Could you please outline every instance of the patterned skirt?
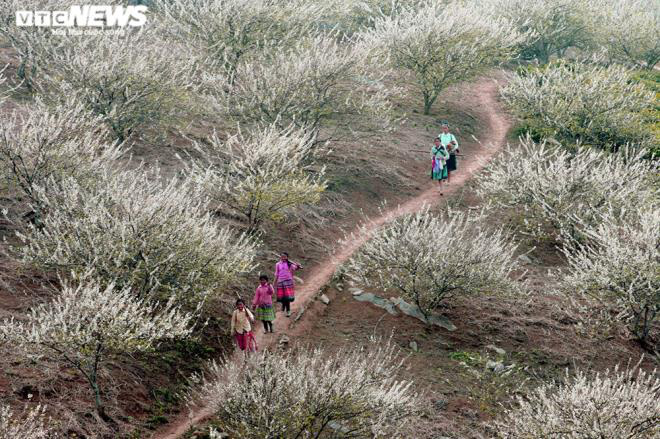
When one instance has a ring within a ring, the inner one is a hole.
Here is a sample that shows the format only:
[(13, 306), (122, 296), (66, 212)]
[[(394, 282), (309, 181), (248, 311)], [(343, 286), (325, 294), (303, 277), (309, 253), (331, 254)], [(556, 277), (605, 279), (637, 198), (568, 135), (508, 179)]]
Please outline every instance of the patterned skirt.
[(267, 321), (271, 321), (275, 320), (275, 311), (272, 305), (259, 305), (255, 310), (255, 318), (258, 320)]
[(294, 284), (293, 279), (289, 279), (287, 280), (282, 280), (277, 282), (277, 302), (293, 302), (295, 297)]

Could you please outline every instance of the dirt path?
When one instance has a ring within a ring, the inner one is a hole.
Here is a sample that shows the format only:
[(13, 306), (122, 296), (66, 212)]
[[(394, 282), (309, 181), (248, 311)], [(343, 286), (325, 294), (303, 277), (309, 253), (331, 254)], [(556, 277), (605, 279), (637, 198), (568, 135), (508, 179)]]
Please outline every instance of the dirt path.
[[(430, 188), (418, 196), (374, 219), (369, 222), (369, 227), (377, 228), (403, 215), (416, 212), (426, 205), (434, 204), (447, 198), (469, 179), (504, 145), (510, 124), (496, 101), (498, 86), (494, 80), (483, 80), (476, 83), (473, 90), (476, 94), (482, 110), (486, 117), (485, 124), (489, 140), (471, 156), (461, 162), (459, 171), (453, 175), (451, 184), (443, 188), (444, 195), (440, 196), (437, 185), (429, 183)], [(292, 316), (296, 315), (299, 309), (313, 299), (320, 288), (330, 281), (337, 267), (348, 259), (365, 242), (363, 237), (350, 242), (343, 242), (344, 246), (336, 250), (334, 254), (314, 267), (304, 279), (304, 283), (297, 288), (296, 299), (292, 307)], [(179, 438), (195, 425), (204, 421), (212, 415), (212, 410), (207, 407), (199, 407), (190, 414), (184, 413), (153, 435), (151, 439), (172, 439)], [(305, 314), (292, 328), (294, 322), (279, 311), (274, 325), (278, 333), (293, 337), (308, 329), (308, 322), (310, 315)], [(272, 346), (278, 341), (273, 335), (266, 336), (259, 330), (256, 335), (260, 351)]]

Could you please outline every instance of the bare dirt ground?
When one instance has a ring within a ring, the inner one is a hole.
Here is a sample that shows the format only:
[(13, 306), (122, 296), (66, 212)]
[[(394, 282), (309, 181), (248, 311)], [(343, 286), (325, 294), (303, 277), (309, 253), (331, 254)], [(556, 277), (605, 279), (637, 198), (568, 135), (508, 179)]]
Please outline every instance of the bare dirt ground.
[[(461, 170), (452, 177), (451, 184), (445, 187), (442, 196), (434, 183), (429, 182), (429, 187), (419, 195), (373, 219), (366, 223), (367, 228), (375, 229), (403, 215), (418, 211), (425, 206), (430, 206), (445, 200), (453, 194), (499, 150), (505, 142), (510, 123), (506, 118), (496, 102), (495, 98), (498, 88), (497, 82), (490, 80), (482, 80), (471, 87), (472, 92), (476, 95), (478, 104), (486, 117), (485, 121), (488, 138), (482, 147), (472, 149), (462, 163)], [(297, 322), (293, 323), (293, 318), (315, 298), (319, 292), (331, 279), (337, 267), (349, 259), (352, 255), (364, 242), (364, 235), (355, 234), (356, 239), (342, 241), (340, 247), (336, 248), (331, 256), (314, 267), (303, 277), (304, 283), (297, 288), (296, 300), (292, 307), (292, 319), (279, 312), (274, 325), (278, 334), (290, 338), (297, 338), (314, 331), (322, 309), (317, 307), (305, 311)], [(203, 421), (213, 414), (209, 407), (198, 407), (191, 414), (185, 414), (177, 421), (153, 435), (154, 439), (177, 438), (185, 434), (196, 424)], [(257, 327), (257, 342), (261, 350), (273, 348), (278, 339), (272, 334), (265, 334)], [(241, 353), (236, 353), (234, 361), (240, 361)]]

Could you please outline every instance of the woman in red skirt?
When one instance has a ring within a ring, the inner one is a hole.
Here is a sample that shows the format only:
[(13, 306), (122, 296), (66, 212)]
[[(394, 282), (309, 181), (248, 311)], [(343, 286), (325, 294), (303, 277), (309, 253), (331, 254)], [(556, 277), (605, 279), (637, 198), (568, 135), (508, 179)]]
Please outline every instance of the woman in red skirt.
[(254, 322), (254, 317), (250, 311), (246, 308), (243, 300), (239, 298), (236, 302), (236, 308), (232, 314), (231, 321), (231, 333), (234, 337), (238, 347), (241, 351), (245, 351), (249, 347), (249, 343), (252, 336), (251, 322)]
[(277, 290), (277, 301), (282, 303), (282, 311), (286, 311), (288, 317), (290, 317), (291, 313), (290, 303), (295, 300), (295, 290), (293, 274), (296, 270), (303, 268), (299, 264), (289, 261), (287, 253), (281, 253), (280, 260), (275, 267), (275, 278), (274, 282)]

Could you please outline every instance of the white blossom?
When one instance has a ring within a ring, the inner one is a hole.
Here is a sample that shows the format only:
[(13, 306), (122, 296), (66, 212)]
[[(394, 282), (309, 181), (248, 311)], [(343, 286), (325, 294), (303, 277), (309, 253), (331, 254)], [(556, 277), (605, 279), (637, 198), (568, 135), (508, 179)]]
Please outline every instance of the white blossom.
[(442, 305), (443, 301), (457, 294), (469, 294), (483, 292), (495, 292), (513, 288), (508, 276), (518, 267), (514, 254), (516, 246), (502, 228), (488, 229), (482, 227), (483, 216), (452, 212), (447, 219), (435, 216), (426, 209), (418, 213), (406, 215), (396, 221), (373, 232), (363, 229), (362, 233), (369, 233), (367, 241), (346, 264), (347, 275), (361, 284), (398, 292), (405, 298), (413, 301), (426, 316)]
[(313, 174), (308, 164), (312, 155), (313, 136), (291, 126), (283, 132), (274, 126), (269, 126), (246, 137), (240, 132), (223, 143), (216, 135), (210, 139), (210, 151), (205, 151), (207, 164), (195, 161), (190, 167), (191, 178), (197, 182), (217, 203), (242, 217), (251, 229), (257, 228), (266, 220), (280, 220), (286, 215), (293, 213), (299, 205), (317, 203), (326, 187), (324, 179), (324, 168), (318, 169)]
[(519, 397), (517, 407), (507, 411), (503, 420), (497, 423), (498, 438), (507, 439), (532, 438), (563, 439), (581, 439), (588, 438), (611, 439), (648, 439), (657, 438), (660, 433), (660, 379), (653, 377), (655, 373), (648, 373), (640, 370), (636, 373), (631, 369), (619, 372), (618, 367), (612, 372), (592, 375), (580, 371), (573, 377), (567, 376), (566, 382), (561, 384), (556, 389), (554, 385), (544, 385), (525, 397)]
[(285, 353), (260, 353), (251, 357), (247, 364), (234, 362), (211, 366), (209, 375), (203, 380), (201, 387), (193, 395), (211, 406), (218, 418), (218, 428), (236, 438), (273, 437), (318, 437), (323, 433), (332, 437), (371, 438), (396, 437), (417, 410), (417, 397), (409, 381), (401, 380), (398, 376), (403, 370), (403, 363), (396, 347), (391, 343), (375, 342), (366, 348), (343, 349), (331, 355), (325, 355), (321, 349), (306, 349)]
[(210, 294), (218, 294), (240, 274), (251, 271), (257, 243), (243, 234), (237, 234), (227, 227), (220, 227), (208, 210), (208, 201), (195, 189), (191, 181), (174, 179), (162, 183), (157, 172), (130, 171), (115, 173), (106, 170), (94, 185), (82, 185), (71, 179), (61, 182), (55, 190), (40, 189), (39, 196), (46, 211), (41, 227), (30, 225), (26, 231), (18, 233), (24, 245), (13, 249), (13, 256), (23, 262), (47, 271), (53, 270), (64, 276), (72, 275), (78, 278), (89, 271), (105, 285), (113, 281), (120, 287), (130, 287), (138, 296), (153, 295), (159, 298), (173, 296), (194, 303)]
[(598, 28), (602, 44), (606, 52), (612, 60), (652, 70), (660, 59), (660, 3), (654, 0), (629, 0), (625, 1), (613, 0), (602, 0), (597, 14), (600, 26)]
[[(383, 81), (389, 69), (372, 64), (372, 49), (366, 44), (355, 44), (341, 41), (338, 35), (330, 34), (302, 39), (290, 48), (281, 50), (266, 58), (243, 63), (237, 69), (234, 77), (223, 75), (210, 76), (207, 80), (212, 91), (210, 101), (212, 106), (234, 121), (248, 126), (257, 123), (268, 125), (275, 124), (282, 130), (292, 124), (313, 134), (317, 142), (332, 139), (360, 129), (389, 130), (392, 119), (392, 107), (389, 101), (393, 89), (384, 86)], [(324, 138), (319, 138), (321, 132)]]
[(368, 43), (384, 52), (395, 66), (403, 69), (409, 73), (424, 100), (424, 113), (429, 114), (431, 107), (442, 90), (454, 83), (470, 79), (479, 75), (486, 69), (513, 56), (514, 48), (525, 37), (517, 32), (508, 21), (493, 14), (484, 14), (478, 2), (443, 4), (439, 2), (430, 2), (421, 7), (410, 7), (396, 15), (379, 17), (375, 19), (374, 29), (367, 31), (364, 36)]
[(635, 337), (644, 343), (648, 340), (660, 310), (660, 207), (657, 203), (638, 206), (634, 216), (623, 217), (615, 212), (605, 212), (596, 226), (589, 224), (585, 226), (590, 242), (586, 246), (574, 245), (564, 250), (570, 269), (563, 282), (565, 291), (570, 297), (574, 298), (580, 320), (593, 324), (611, 323), (626, 326)]
[(94, 393), (96, 405), (100, 415), (104, 417), (98, 382), (98, 370), (109, 356), (153, 351), (162, 339), (184, 338), (191, 334), (194, 315), (182, 312), (173, 304), (173, 300), (162, 306), (139, 299), (128, 289), (117, 290), (112, 282), (103, 288), (91, 278), (86, 278), (79, 286), (73, 287), (65, 284), (60, 294), (50, 303), (39, 305), (31, 310), (25, 321), (6, 320), (0, 324), (0, 338), (22, 349), (26, 356), (53, 355), (62, 361), (74, 367), (86, 378)]
[(624, 67), (613, 65), (608, 67), (564, 62), (539, 69), (529, 70), (512, 76), (508, 84), (501, 91), (502, 98), (511, 110), (534, 130), (547, 137), (553, 137), (560, 142), (589, 144), (604, 148), (616, 149), (627, 143), (639, 144), (647, 146), (654, 141), (652, 133), (645, 126), (644, 111), (653, 108), (656, 96), (641, 84), (631, 80), (631, 72)]
[(657, 164), (644, 159), (644, 151), (635, 151), (625, 148), (617, 155), (585, 147), (578, 147), (574, 153), (559, 146), (551, 146), (546, 143), (537, 144), (528, 139), (522, 139), (519, 147), (507, 147), (502, 154), (487, 164), (482, 174), (477, 177), (477, 193), (498, 208), (515, 208), (525, 220), (520, 225), (525, 232), (540, 237), (562, 233), (564, 237), (584, 241), (585, 226), (596, 226), (600, 221), (600, 214), (608, 209), (631, 214), (639, 206), (648, 205), (658, 194), (651, 183), (654, 173), (658, 171)]
[(11, 113), (0, 119), (0, 176), (5, 179), (10, 188), (18, 192), (37, 206), (39, 202), (35, 188), (39, 186), (48, 188), (47, 181), (51, 180), (58, 181), (71, 177), (81, 182), (94, 178), (101, 168), (110, 165), (122, 155), (121, 145), (108, 141), (108, 130), (104, 128), (102, 119), (89, 113), (81, 102), (74, 98), (69, 98), (57, 105), (51, 106), (39, 99), (27, 105), (19, 107)]
[(47, 421), (44, 414), (44, 408), (40, 406), (35, 407), (31, 409), (26, 408), (23, 412), (18, 414), (14, 413), (8, 405), (0, 405), (0, 439), (16, 439), (20, 438), (41, 439), (46, 439), (50, 437), (50, 429), (47, 425)]

